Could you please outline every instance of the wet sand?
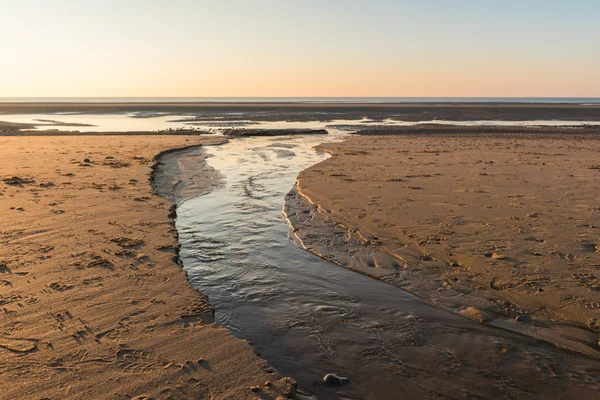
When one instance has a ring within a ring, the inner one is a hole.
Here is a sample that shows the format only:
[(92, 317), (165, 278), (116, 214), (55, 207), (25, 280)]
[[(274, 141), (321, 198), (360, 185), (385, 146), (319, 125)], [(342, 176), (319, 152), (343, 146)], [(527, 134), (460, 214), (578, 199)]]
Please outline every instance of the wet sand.
[(600, 139), (597, 135), (474, 135), (418, 135), (354, 136), (344, 143), (324, 144), (318, 148), (332, 153), (333, 157), (302, 172), (297, 183), (299, 194), (291, 197), (299, 211), (292, 221), (298, 235), (310, 250), (337, 263), (403, 288), (442, 308), (453, 311), (478, 322), (488, 323), (549, 341), (563, 348), (600, 359), (600, 216), (598, 200), (600, 181), (598, 158)]
[(216, 325), (207, 298), (192, 289), (176, 260), (177, 246), (175, 228), (169, 216), (170, 203), (152, 192), (149, 180), (155, 156), (163, 150), (222, 140), (209, 137), (159, 136), (137, 137), (14, 137), (2, 139), (0, 150), (3, 165), (0, 180), (0, 302), (2, 312), (0, 332), (0, 398), (57, 398), (66, 399), (99, 398), (129, 399), (136, 398), (276, 398), (292, 393), (291, 381), (279, 377), (244, 341), (234, 338), (226, 328)]
[[(82, 132), (77, 129), (78, 124), (67, 123), (59, 123), (49, 127), (45, 130), (35, 130), (36, 124), (7, 122), (1, 120), (1, 113), (0, 115), (0, 137), (5, 136), (36, 136), (40, 137), (51, 136), (168, 136), (182, 136), (209, 135), (214, 133), (193, 128), (185, 129), (174, 129), (167, 131), (104, 131), (100, 132), (98, 131)], [(72, 127), (72, 130), (60, 130), (52, 129), (62, 125)], [(79, 124), (79, 126), (93, 126), (89, 125)]]
[[(323, 399), (515, 398), (560, 398), (597, 399), (600, 388), (598, 378), (599, 361), (557, 350), (548, 344), (497, 328), (482, 325), (430, 305), (421, 299), (393, 286), (334, 265), (296, 247), (288, 237), (289, 228), (281, 213), (281, 202), (303, 168), (327, 157), (311, 150), (323, 137), (295, 137), (234, 139), (222, 146), (207, 147), (208, 163), (223, 175), (223, 188), (185, 202), (178, 209), (177, 227), (180, 235), (181, 255), (191, 285), (210, 296), (217, 320), (231, 329), (236, 336), (247, 339), (273, 367), (298, 381), (302, 390)], [(186, 153), (178, 160), (170, 160), (160, 167), (169, 170), (172, 161), (181, 167), (181, 176), (203, 178), (205, 171), (185, 171), (194, 164), (186, 161), (194, 154)], [(350, 384), (340, 388), (325, 387), (321, 378), (331, 371), (350, 378)], [(288, 201), (285, 214), (311, 215)], [(334, 131), (327, 140), (339, 139)]]
[(511, 121), (544, 119), (551, 120), (600, 120), (600, 106), (596, 105), (525, 103), (397, 103), (393, 104), (335, 103), (220, 103), (0, 103), (0, 120), (2, 114), (70, 112), (87, 113), (114, 113), (119, 112), (156, 113), (168, 113), (174, 115), (183, 115), (194, 114), (205, 120), (231, 121), (241, 119), (253, 121), (308, 121), (370, 118), (378, 120), (388, 118), (405, 121), (427, 121), (436, 119), (460, 121), (479, 120), (507, 120)]
[[(0, 346), (0, 379), (4, 384), (0, 398), (43, 397), (78, 398), (104, 392), (107, 397), (127, 399), (145, 395), (156, 397), (273, 398), (291, 392), (291, 381), (279, 378), (246, 344), (215, 324), (206, 298), (192, 290), (174, 259), (177, 253), (176, 232), (168, 216), (171, 203), (153, 194), (148, 183), (154, 156), (164, 150), (200, 143), (217, 143), (222, 137), (155, 136), (149, 137), (6, 137), (0, 150), (4, 163), (0, 194), (2, 207), (0, 265), (4, 318)], [(479, 322), (485, 322), (553, 342), (558, 346), (598, 360), (598, 295), (597, 230), (596, 180), (598, 169), (595, 160), (600, 143), (594, 135), (563, 136), (557, 135), (487, 135), (479, 137), (471, 132), (466, 135), (353, 136), (348, 142), (321, 146), (334, 157), (300, 174), (294, 224), (297, 235), (310, 250), (332, 261), (416, 293), (433, 304)], [(472, 349), (467, 340), (445, 346), (458, 351), (451, 354), (435, 347), (437, 357), (453, 357), (448, 377), (463, 369), (478, 374), (491, 373), (504, 396), (528, 397), (527, 385), (539, 391), (570, 390), (583, 398), (594, 398), (597, 389), (595, 364), (531, 344), (521, 348), (518, 341), (481, 355), (485, 365), (465, 363)], [(169, 199), (192, 197), (221, 183), (195, 151), (180, 161), (200, 167), (189, 193), (174, 184), (173, 193), (159, 193)], [(406, 372), (411, 381), (405, 393), (428, 393), (423, 384), (438, 361), (432, 361), (425, 370)], [(396, 330), (390, 329), (381, 351), (396, 351), (407, 343), (394, 343)], [(506, 381), (513, 372), (532, 381), (526, 385)], [(471, 379), (462, 374), (463, 381), (452, 388), (458, 393)], [(577, 383), (569, 389), (560, 382), (567, 375)], [(516, 316), (525, 314), (534, 322), (515, 322)], [(414, 353), (410, 365), (418, 365), (422, 352)], [(372, 373), (356, 378), (366, 384)], [(515, 354), (520, 361), (516, 372), (512, 361)], [(442, 385), (429, 395), (444, 393)], [(14, 132), (16, 127), (3, 125), (5, 130)], [(486, 393), (484, 386), (471, 392)], [(418, 339), (410, 345), (424, 346)]]
[(578, 139), (578, 135), (584, 135), (585, 138), (595, 134), (600, 134), (600, 126), (590, 125), (591, 124), (576, 126), (544, 126), (540, 125), (534, 126), (511, 126), (489, 125), (485, 126), (479, 125), (460, 126), (435, 123), (431, 123), (422, 123), (409, 126), (394, 126), (394, 127), (379, 125), (351, 131), (352, 134), (363, 136), (382, 136), (415, 135), (419, 136), (426, 135), (448, 135), (464, 137), (479, 137), (483, 135), (494, 135), (494, 139), (505, 138), (510, 139), (515, 137), (515, 135), (528, 135), (528, 137), (533, 138), (537, 135), (542, 139), (550, 135), (557, 136), (555, 135), (569, 136), (569, 138)]

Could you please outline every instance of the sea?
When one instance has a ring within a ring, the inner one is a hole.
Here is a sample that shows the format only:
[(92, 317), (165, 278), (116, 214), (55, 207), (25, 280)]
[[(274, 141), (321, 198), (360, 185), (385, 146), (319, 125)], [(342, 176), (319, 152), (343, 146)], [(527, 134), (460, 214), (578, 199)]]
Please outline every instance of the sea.
[(588, 105), (600, 105), (600, 97), (589, 98), (581, 97), (577, 98), (573, 97), (0, 97), (0, 103), (29, 103), (42, 102), (65, 103), (182, 103), (196, 103), (200, 102), (221, 103), (344, 103), (549, 103), (560, 103)]

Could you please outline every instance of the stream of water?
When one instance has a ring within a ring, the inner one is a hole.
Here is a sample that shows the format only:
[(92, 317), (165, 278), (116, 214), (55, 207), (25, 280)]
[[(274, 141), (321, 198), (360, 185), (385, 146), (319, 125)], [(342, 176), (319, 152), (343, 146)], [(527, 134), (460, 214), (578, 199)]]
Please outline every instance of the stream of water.
[[(314, 151), (312, 147), (324, 141), (342, 140), (343, 132), (330, 130), (330, 136), (315, 136), (235, 139), (225, 145), (205, 148), (209, 152), (208, 164), (221, 173), (222, 185), (208, 194), (185, 201), (178, 207), (177, 227), (182, 245), (180, 256), (193, 286), (207, 295), (216, 309), (217, 321), (226, 326), (237, 336), (246, 339), (280, 374), (297, 379), (304, 394), (322, 399), (521, 398), (599, 398), (599, 362), (559, 351), (551, 346), (520, 335), (478, 324), (432, 306), (417, 297), (395, 287), (339, 267), (296, 247), (288, 235), (289, 228), (282, 212), (284, 195), (293, 187), (297, 175), (302, 169), (326, 159), (327, 155)], [(323, 384), (322, 376), (330, 372), (349, 377), (352, 383), (340, 388), (330, 388)]]
[[(324, 399), (412, 399), (435, 398), (498, 399), (561, 398), (600, 399), (600, 362), (561, 351), (549, 345), (518, 334), (475, 323), (431, 305), (416, 296), (390, 285), (337, 266), (298, 248), (288, 236), (289, 227), (282, 213), (284, 197), (293, 186), (299, 171), (326, 159), (327, 155), (313, 150), (314, 146), (324, 141), (343, 140), (345, 133), (331, 128), (335, 123), (360, 127), (376, 124), (405, 125), (414, 123), (387, 120), (377, 121), (363, 119), (354, 121), (304, 122), (251, 122), (261, 128), (329, 128), (330, 135), (278, 137), (237, 138), (224, 145), (185, 151), (172, 158), (186, 177), (196, 181), (201, 188), (203, 180), (215, 188), (209, 193), (200, 197), (172, 199), (179, 203), (177, 225), (182, 246), (180, 256), (192, 285), (207, 296), (215, 308), (217, 321), (226, 326), (238, 337), (248, 340), (259, 354), (282, 375), (298, 380), (303, 396)], [(94, 115), (0, 115), (0, 120), (31, 123), (39, 129), (94, 131), (152, 131), (195, 127), (203, 129), (245, 126), (249, 121), (228, 122), (187, 120), (182, 116), (157, 115), (152, 118), (133, 118), (128, 114)], [(331, 372), (350, 377), (350, 385), (331, 389), (323, 383), (322, 376)], [(208, 164), (220, 173), (220, 182), (216, 182), (211, 171), (196, 167), (205, 160), (203, 151), (209, 152)], [(536, 121), (494, 122), (487, 123), (509, 125), (530, 125)], [(476, 123), (472, 121), (455, 123), (467, 125)], [(551, 120), (538, 123), (555, 124)], [(580, 124), (571, 120), (567, 125)]]

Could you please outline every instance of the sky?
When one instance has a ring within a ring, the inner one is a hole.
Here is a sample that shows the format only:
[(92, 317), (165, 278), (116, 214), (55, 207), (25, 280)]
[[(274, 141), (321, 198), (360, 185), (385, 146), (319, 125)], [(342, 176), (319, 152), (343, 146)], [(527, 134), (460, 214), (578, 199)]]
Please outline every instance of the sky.
[(0, 97), (380, 97), (600, 97), (600, 0), (394, 0), (347, 1), (331, 0), (161, 0), (0, 0)]

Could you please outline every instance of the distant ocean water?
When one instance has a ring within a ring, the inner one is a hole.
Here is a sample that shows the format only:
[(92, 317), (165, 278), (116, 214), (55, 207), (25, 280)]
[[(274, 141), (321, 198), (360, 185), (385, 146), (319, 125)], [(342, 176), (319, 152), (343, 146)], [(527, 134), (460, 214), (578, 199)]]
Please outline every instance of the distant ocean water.
[(279, 102), (300, 103), (304, 102), (315, 103), (335, 102), (340, 103), (419, 103), (424, 102), (435, 103), (439, 102), (446, 103), (485, 103), (489, 102), (506, 103), (558, 103), (581, 104), (600, 104), (600, 98), (540, 97), (41, 97), (37, 98), (19, 97), (0, 97), (0, 102), (26, 103), (41, 102), (88, 103), (116, 102), (133, 103), (141, 103), (145, 102), (156, 103), (168, 102), (177, 103), (209, 102), (238, 103), (246, 102), (257, 103), (272, 103)]

